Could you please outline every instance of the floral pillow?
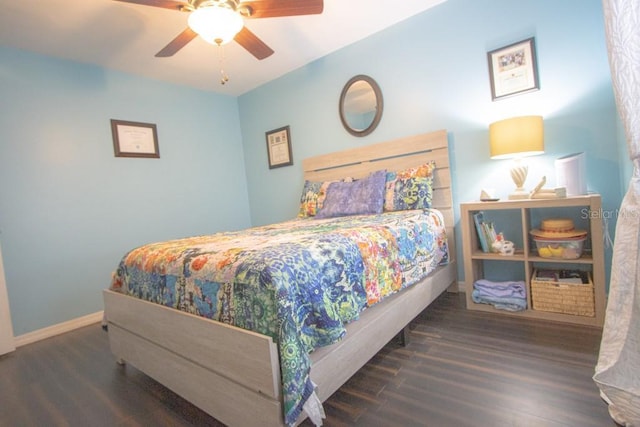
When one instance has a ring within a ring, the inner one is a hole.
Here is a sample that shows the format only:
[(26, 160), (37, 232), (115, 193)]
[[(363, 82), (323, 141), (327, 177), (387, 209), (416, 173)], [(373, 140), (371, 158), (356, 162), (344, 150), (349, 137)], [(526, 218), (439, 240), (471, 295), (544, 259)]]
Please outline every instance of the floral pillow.
[(326, 195), (327, 190), (330, 184), (334, 182), (343, 182), (341, 181), (350, 182), (354, 180), (351, 178), (345, 178), (342, 180), (318, 182), (306, 180), (302, 192), (300, 200), (300, 206), (298, 216), (299, 218), (303, 218), (315, 216), (317, 214), (318, 210), (322, 208)]
[(392, 211), (429, 208), (431, 205), (433, 194), (432, 186), (433, 182), (433, 172), (435, 169), (435, 161), (431, 161), (420, 166), (396, 172), (387, 172), (386, 176), (384, 208), (385, 212)]
[(316, 216), (320, 204), (320, 208), (326, 196), (326, 191), (331, 181), (319, 182), (306, 180), (302, 192), (300, 200), (300, 207), (298, 217), (302, 218)]
[(386, 173), (385, 169), (372, 173), (366, 178), (350, 182), (334, 182), (329, 185), (323, 205), (317, 212), (316, 218), (327, 218), (341, 216), (365, 214), (377, 214), (383, 212)]

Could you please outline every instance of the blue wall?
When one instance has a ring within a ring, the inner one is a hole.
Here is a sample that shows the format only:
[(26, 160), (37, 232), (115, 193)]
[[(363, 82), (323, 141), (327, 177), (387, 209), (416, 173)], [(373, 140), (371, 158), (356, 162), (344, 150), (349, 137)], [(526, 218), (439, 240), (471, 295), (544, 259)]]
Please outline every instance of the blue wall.
[[(102, 289), (108, 287), (111, 273), (125, 252), (147, 242), (245, 227), (250, 224), (237, 101), (235, 97), (223, 96), (15, 50), (0, 47), (0, 232), (14, 332), (18, 335), (102, 310)], [(110, 118), (157, 124), (161, 159), (115, 158), (110, 127)]]
[[(100, 291), (108, 285), (111, 272), (125, 251), (146, 242), (268, 223), (295, 217), (302, 184), (301, 159), (310, 156), (444, 128), (450, 133), (455, 202), (477, 199), (481, 187), (495, 187), (503, 198), (513, 188), (504, 162), (488, 159), (488, 123), (521, 114), (539, 114), (545, 117), (546, 154), (531, 159), (529, 188), (544, 174), (554, 182), (553, 159), (577, 151), (586, 151), (590, 190), (602, 193), (605, 209), (613, 212), (619, 205), (625, 180), (619, 177), (625, 143), (618, 125), (606, 54), (601, 0), (449, 0), (433, 9), (325, 57), (237, 98), (228, 97), (0, 47), (0, 235), (15, 333), (19, 335), (103, 309)], [(536, 39), (541, 91), (491, 102), (486, 52), (532, 36)], [(380, 127), (363, 139), (351, 136), (342, 127), (338, 115), (338, 101), (343, 85), (356, 74), (370, 74), (382, 88), (385, 108)], [(110, 118), (157, 123), (161, 159), (114, 158), (109, 123)], [(265, 131), (290, 125), (294, 166), (268, 169)]]
[[(305, 157), (444, 128), (448, 130), (452, 150), (455, 202), (477, 200), (482, 187), (494, 187), (503, 198), (514, 188), (505, 161), (490, 160), (488, 150), (488, 124), (511, 116), (535, 114), (545, 118), (545, 155), (530, 158), (529, 189), (545, 174), (551, 187), (555, 182), (554, 159), (578, 151), (587, 152), (588, 189), (603, 194), (604, 209), (612, 211), (620, 204), (621, 192), (615, 106), (607, 58), (601, 0), (449, 0), (439, 6), (310, 64), (240, 97), (239, 102), (253, 224), (259, 224), (286, 219), (295, 216), (303, 178), (299, 161)], [(541, 89), (535, 92), (492, 102), (488, 74), (487, 51), (535, 36)], [(381, 87), (384, 99), (384, 111), (380, 125), (371, 135), (361, 138), (351, 136), (343, 129), (338, 116), (338, 99), (343, 86), (355, 74), (370, 74)], [(290, 124), (295, 166), (268, 170), (264, 144), (264, 131)]]

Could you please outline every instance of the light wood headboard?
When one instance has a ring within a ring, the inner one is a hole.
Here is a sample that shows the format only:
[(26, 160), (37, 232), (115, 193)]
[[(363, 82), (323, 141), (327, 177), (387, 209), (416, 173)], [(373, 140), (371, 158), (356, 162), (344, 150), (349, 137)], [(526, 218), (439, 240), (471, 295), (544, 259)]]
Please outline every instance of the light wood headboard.
[(440, 210), (443, 214), (448, 233), (450, 259), (455, 259), (454, 216), (449, 158), (448, 140), (446, 130), (439, 130), (434, 132), (403, 138), (304, 159), (302, 165), (305, 179), (315, 181), (324, 181), (348, 177), (361, 178), (376, 170), (385, 169), (395, 171), (417, 166), (434, 159), (436, 163), (433, 187), (434, 192), (433, 197), (432, 207)]

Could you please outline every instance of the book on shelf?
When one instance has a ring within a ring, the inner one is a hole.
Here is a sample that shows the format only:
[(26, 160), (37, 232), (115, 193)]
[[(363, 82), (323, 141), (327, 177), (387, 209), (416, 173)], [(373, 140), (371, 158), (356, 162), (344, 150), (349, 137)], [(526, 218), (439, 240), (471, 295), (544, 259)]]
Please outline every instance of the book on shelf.
[(473, 216), (476, 229), (480, 246), (483, 252), (489, 252), (488, 244), (485, 237), (484, 226), (484, 217), (482, 212), (475, 212)]
[(482, 251), (487, 253), (492, 251), (492, 243), (496, 240), (497, 236), (493, 223), (485, 221), (484, 218), (483, 212), (476, 212), (473, 216), (476, 230)]
[(494, 225), (492, 222), (484, 222), (483, 227), (484, 227), (485, 237), (486, 241), (487, 239), (488, 247), (489, 251), (494, 251), (495, 253), (495, 250), (493, 250), (492, 245), (496, 240), (497, 238), (497, 234), (495, 230)]

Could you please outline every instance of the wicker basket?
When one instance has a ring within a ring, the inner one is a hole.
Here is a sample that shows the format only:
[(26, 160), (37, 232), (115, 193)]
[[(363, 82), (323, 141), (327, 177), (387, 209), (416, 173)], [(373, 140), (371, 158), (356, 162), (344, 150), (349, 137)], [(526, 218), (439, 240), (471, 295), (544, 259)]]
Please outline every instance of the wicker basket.
[(534, 271), (531, 282), (532, 306), (533, 310), (561, 313), (589, 317), (595, 317), (594, 287), (591, 274), (588, 275), (589, 279), (589, 283), (585, 284), (579, 284), (559, 282), (548, 280), (536, 280), (538, 271)]

